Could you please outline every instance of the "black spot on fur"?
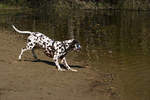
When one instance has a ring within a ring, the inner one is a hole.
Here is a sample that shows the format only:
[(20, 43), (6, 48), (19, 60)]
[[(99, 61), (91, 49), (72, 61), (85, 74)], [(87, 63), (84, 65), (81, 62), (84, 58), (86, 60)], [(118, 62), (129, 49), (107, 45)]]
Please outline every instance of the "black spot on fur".
[(55, 45), (58, 47), (59, 47), (59, 44)]
[(36, 33), (34, 33), (33, 36), (36, 36)]
[(43, 41), (43, 45), (46, 45), (45, 41), (44, 43)]
[(29, 43), (29, 46), (33, 46), (32, 42), (30, 45)]
[(29, 40), (28, 38), (27, 42), (31, 42), (30, 38)]

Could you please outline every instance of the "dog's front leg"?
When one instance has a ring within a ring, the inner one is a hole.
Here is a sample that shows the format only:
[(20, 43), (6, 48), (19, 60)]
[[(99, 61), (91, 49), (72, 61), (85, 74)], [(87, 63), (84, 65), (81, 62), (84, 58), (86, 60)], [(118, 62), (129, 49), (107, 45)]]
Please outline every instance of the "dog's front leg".
[(65, 71), (65, 69), (62, 69), (59, 64), (59, 63), (58, 59), (55, 55), (53, 59), (57, 67), (58, 71)]
[(61, 62), (65, 64), (63, 65), (65, 65), (67, 69), (72, 71), (77, 72), (77, 70), (70, 68), (70, 67), (67, 62), (65, 57), (64, 57)]

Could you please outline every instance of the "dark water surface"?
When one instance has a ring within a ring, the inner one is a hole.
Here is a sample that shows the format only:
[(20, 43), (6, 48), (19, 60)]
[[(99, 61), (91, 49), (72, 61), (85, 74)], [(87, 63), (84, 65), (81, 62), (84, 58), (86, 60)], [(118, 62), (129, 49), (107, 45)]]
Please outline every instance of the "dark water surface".
[(66, 14), (62, 13), (51, 12), (49, 15), (30, 12), (31, 11), (18, 11), (8, 10), (6, 11), (0, 10), (0, 30), (6, 30), (13, 31), (11, 27), (11, 23), (21, 30), (26, 30), (42, 32), (53, 39), (58, 40), (63, 40), (67, 39), (74, 38), (80, 41), (82, 46), (82, 51), (77, 54), (73, 54), (69, 57), (79, 62), (85, 63), (85, 65), (89, 66), (98, 73), (99, 72), (113, 73), (115, 81), (116, 87), (118, 90), (120, 96), (119, 100), (150, 100), (150, 12), (142, 12), (120, 11), (89, 11), (91, 10), (83, 11), (75, 11), (71, 13)]

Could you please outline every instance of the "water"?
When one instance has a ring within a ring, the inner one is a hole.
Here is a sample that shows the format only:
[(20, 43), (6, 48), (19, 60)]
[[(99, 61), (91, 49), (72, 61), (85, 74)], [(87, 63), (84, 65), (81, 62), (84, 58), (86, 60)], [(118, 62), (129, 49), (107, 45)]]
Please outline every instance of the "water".
[(94, 70), (98, 73), (100, 72), (113, 73), (115, 85), (118, 89), (118, 93), (120, 94), (120, 100), (150, 100), (150, 66), (150, 19), (149, 21), (150, 16), (150, 12), (142, 12), (120, 11), (103, 11), (105, 10), (93, 11), (89, 10), (83, 11), (74, 11), (68, 15), (64, 14), (52, 13), (48, 15), (44, 14), (41, 14), (29, 11), (15, 11), (11, 10), (5, 11), (0, 10), (0, 25), (1, 29), (12, 31), (11, 24), (14, 24), (18, 28), (22, 30), (28, 30), (41, 32), (45, 34), (53, 39), (58, 40), (63, 40), (67, 39), (74, 38), (80, 41), (82, 46), (82, 51), (78, 54), (72, 54), (71, 58), (79, 62), (85, 63), (86, 66), (91, 66), (93, 70)]

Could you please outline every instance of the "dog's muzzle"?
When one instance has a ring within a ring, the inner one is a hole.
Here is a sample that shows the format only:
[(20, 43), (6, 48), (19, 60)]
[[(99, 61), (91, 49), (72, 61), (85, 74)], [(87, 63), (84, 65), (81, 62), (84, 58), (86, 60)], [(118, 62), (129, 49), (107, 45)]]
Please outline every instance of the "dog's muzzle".
[(77, 47), (77, 50), (81, 50), (81, 46), (79, 44)]
[(81, 46), (78, 44), (77, 46), (76, 44), (74, 50), (79, 51), (81, 50)]

